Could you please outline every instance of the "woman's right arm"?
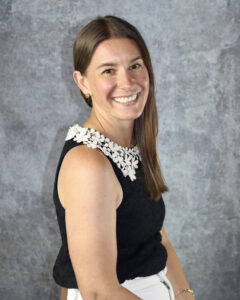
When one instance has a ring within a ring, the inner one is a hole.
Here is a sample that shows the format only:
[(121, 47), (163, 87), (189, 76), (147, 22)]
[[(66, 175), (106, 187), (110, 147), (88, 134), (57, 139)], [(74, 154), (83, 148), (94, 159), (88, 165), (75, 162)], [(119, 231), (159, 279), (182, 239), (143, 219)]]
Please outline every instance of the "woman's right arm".
[(58, 179), (58, 184), (59, 196), (65, 208), (65, 218), (69, 253), (80, 292), (84, 300), (106, 300), (111, 299), (118, 300), (134, 300), (141, 299), (120, 285), (116, 274), (117, 252), (116, 227), (116, 203), (118, 195), (116, 187), (117, 179), (109, 161), (99, 150), (90, 148), (85, 145), (81, 145), (70, 150), (66, 155), (61, 166)]

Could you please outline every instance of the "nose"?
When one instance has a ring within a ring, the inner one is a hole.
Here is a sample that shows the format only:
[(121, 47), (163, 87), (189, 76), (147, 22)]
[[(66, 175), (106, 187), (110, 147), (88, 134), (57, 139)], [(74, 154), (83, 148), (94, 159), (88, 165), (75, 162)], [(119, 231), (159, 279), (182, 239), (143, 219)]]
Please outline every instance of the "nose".
[(129, 89), (129, 87), (131, 87), (133, 83), (133, 79), (131, 75), (132, 74), (129, 74), (128, 70), (121, 70), (123, 71), (119, 72), (118, 81), (118, 87), (124, 89)]

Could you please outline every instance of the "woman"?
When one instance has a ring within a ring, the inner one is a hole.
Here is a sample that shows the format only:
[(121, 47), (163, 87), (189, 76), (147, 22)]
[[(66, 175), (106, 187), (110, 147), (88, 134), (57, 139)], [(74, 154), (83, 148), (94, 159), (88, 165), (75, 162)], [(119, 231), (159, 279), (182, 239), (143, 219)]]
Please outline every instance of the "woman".
[(56, 283), (63, 287), (62, 298), (70, 300), (118, 299), (131, 300), (137, 299), (152, 300), (194, 299), (194, 294), (190, 289), (178, 259), (167, 237), (163, 227), (165, 208), (162, 196), (168, 189), (163, 180), (160, 169), (156, 146), (158, 122), (154, 91), (154, 79), (150, 57), (145, 43), (137, 29), (124, 20), (113, 16), (95, 18), (81, 30), (74, 43), (74, 70), (73, 77), (86, 102), (91, 108), (91, 114), (83, 125), (76, 124), (69, 129), (59, 162), (56, 174), (54, 190), (54, 199), (62, 240), (62, 245), (54, 266), (53, 275)]

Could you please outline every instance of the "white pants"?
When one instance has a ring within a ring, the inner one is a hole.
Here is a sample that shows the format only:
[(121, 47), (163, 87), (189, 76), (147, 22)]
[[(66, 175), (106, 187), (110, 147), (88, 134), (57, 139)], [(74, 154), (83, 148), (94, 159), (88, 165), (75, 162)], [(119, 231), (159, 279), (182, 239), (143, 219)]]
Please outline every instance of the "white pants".
[[(144, 277), (138, 277), (129, 280), (125, 280), (121, 285), (139, 297), (143, 300), (174, 300), (174, 294), (172, 286), (168, 279), (166, 275), (167, 271), (167, 266), (165, 269), (156, 274)], [(67, 300), (83, 300), (80, 293), (78, 289), (68, 289)]]

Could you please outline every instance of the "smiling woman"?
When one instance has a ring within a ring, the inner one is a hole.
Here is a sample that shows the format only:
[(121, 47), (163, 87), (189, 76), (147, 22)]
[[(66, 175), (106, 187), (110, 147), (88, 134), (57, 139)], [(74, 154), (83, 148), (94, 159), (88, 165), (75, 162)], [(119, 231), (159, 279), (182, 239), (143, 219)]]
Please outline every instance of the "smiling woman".
[(156, 146), (156, 138), (158, 130), (158, 120), (154, 89), (154, 79), (150, 56), (145, 43), (137, 29), (124, 20), (113, 16), (95, 18), (81, 30), (74, 43), (74, 67), (73, 78), (80, 90), (86, 102), (91, 108), (91, 114), (83, 125), (76, 124), (69, 128), (57, 168), (54, 186), (54, 199), (62, 240), (62, 244), (53, 269), (53, 278), (62, 288), (62, 300), (92, 300), (97, 299), (132, 300), (136, 299), (153, 300), (173, 300), (175, 290), (179, 299), (193, 299), (194, 296), (188, 285), (180, 264), (163, 228), (165, 213), (165, 207), (162, 194), (168, 190), (161, 173)]
[(134, 120), (141, 116), (147, 100), (149, 92), (149, 79), (148, 72), (136, 43), (132, 40), (128, 38), (111, 38), (100, 43), (95, 50), (94, 54), (88, 67), (86, 75), (82, 75), (80, 71), (75, 71), (73, 76), (75, 81), (83, 93), (90, 95), (93, 105), (92, 113), (87, 123), (96, 124), (96, 116), (98, 116), (98, 121), (104, 126), (106, 122), (111, 125), (111, 129), (110, 133), (114, 134), (113, 130), (117, 127), (130, 133), (133, 128)]

